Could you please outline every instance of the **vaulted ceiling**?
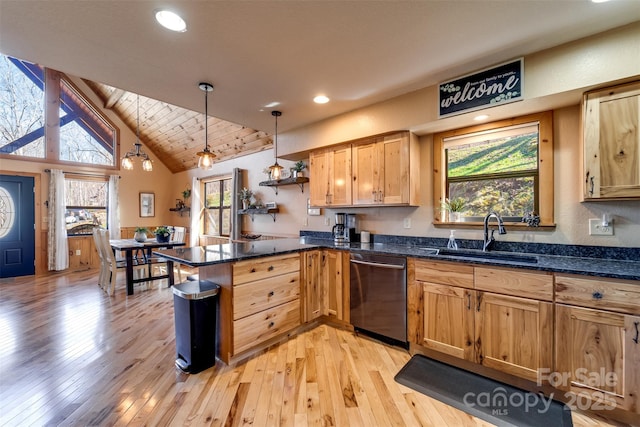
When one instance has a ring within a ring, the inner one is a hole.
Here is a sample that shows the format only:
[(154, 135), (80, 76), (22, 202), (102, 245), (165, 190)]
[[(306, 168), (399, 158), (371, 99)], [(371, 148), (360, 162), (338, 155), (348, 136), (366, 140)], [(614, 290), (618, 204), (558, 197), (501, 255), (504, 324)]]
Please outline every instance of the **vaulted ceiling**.
[[(135, 132), (135, 94), (140, 94), (141, 130), (145, 144), (174, 172), (195, 167), (195, 152), (203, 149), (203, 94), (197, 87), (201, 80), (215, 85), (210, 101), (209, 115), (220, 119), (210, 121), (209, 143), (222, 159), (269, 148), (274, 123), (270, 111), (275, 108), (284, 112), (278, 123), (281, 133), (486, 67), (640, 20), (639, 0), (618, 0), (597, 4), (587, 0), (541, 0), (307, 1), (103, 0), (81, 1), (55, 0), (0, 0), (0, 52), (92, 81), (92, 87)], [(187, 32), (173, 34), (156, 24), (153, 13), (162, 6), (180, 13), (187, 22)], [(315, 105), (311, 98), (322, 93), (331, 98), (329, 104)]]

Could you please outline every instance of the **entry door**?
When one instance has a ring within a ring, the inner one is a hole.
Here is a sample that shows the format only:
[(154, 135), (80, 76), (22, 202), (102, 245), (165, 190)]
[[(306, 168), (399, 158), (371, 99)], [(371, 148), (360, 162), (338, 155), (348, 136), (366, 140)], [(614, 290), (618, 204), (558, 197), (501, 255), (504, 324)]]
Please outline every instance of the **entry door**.
[(34, 177), (0, 175), (0, 278), (29, 275), (35, 274), (35, 230)]

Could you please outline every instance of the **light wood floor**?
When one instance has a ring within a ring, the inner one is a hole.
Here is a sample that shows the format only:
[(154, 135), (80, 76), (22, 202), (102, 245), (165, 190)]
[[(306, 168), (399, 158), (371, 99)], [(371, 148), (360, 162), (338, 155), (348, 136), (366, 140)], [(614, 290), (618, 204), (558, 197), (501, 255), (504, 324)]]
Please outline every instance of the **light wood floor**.
[[(151, 289), (136, 288), (136, 294), (126, 297), (123, 283), (124, 273), (119, 274), (116, 296), (110, 298), (96, 284), (97, 270), (44, 276), (0, 280), (0, 425), (19, 426), (175, 425), (336, 426), (476, 426), (489, 424), (398, 384), (392, 378), (410, 357), (406, 351), (327, 326), (320, 326), (235, 366), (221, 364), (196, 375), (187, 375), (174, 368), (175, 348), (172, 291), (161, 285)], [(578, 426), (615, 425), (574, 413), (574, 424)]]

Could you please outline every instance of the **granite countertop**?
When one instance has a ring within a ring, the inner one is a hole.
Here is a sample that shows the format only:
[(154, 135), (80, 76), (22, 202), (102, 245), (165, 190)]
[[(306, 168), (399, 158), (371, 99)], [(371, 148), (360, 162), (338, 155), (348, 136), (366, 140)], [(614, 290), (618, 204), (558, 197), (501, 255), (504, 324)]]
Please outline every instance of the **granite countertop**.
[(478, 250), (462, 249), (458, 251), (449, 251), (443, 248), (385, 243), (356, 243), (337, 245), (332, 240), (310, 237), (300, 238), (282, 239), (235, 243), (186, 248), (178, 248), (154, 251), (155, 254), (195, 267), (298, 252), (319, 248), (323, 248), (404, 256), (435, 260), (461, 262), (477, 265), (499, 266), (535, 270), (633, 280), (640, 280), (640, 260), (617, 260), (611, 259), (497, 251), (483, 253)]

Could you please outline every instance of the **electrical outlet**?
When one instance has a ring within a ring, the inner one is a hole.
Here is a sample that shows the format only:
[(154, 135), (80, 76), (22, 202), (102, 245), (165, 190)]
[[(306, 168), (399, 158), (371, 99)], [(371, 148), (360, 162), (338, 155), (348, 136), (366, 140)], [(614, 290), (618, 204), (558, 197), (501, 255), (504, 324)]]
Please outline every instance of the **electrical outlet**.
[(325, 218), (324, 222), (326, 226), (329, 226), (330, 224), (330, 219), (329, 217), (325, 217)]
[(614, 234), (614, 230), (612, 221), (608, 226), (602, 226), (602, 219), (597, 218), (589, 219), (589, 235), (611, 236)]
[(303, 221), (303, 225), (306, 226), (308, 226), (308, 218), (309, 217), (305, 216)]
[(404, 223), (403, 224), (405, 229), (410, 229), (411, 227), (411, 218), (408, 217), (404, 219)]
[(81, 255), (81, 251), (82, 250), (78, 249), (75, 251), (75, 255), (77, 256), (80, 256)]

